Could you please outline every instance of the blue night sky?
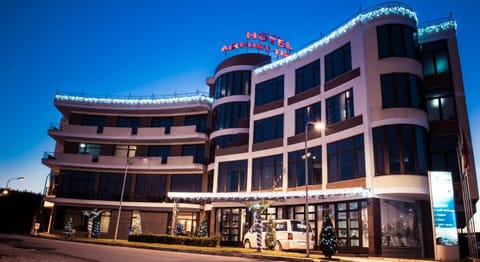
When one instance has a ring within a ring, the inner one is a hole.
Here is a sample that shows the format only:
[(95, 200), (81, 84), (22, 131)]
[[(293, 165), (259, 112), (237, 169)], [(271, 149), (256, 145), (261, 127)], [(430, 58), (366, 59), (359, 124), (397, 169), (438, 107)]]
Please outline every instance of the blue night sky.
[[(205, 79), (213, 75), (215, 67), (226, 57), (220, 50), (223, 45), (244, 40), (246, 32), (270, 32), (282, 37), (297, 49), (319, 38), (321, 33), (331, 31), (357, 13), (360, 7), (367, 8), (383, 1), (349, 1), (345, 0), (329, 1), (208, 1), (112, 0), (108, 1), (96, 0), (1, 0), (0, 5), (0, 112), (2, 121), (0, 149), (0, 187), (4, 187), (10, 177), (24, 176), (26, 180), (9, 182), (11, 188), (36, 192), (42, 192), (49, 169), (41, 164), (43, 152), (54, 152), (54, 140), (46, 134), (50, 123), (59, 124), (60, 114), (53, 105), (53, 98), (57, 91), (102, 95), (162, 95), (208, 90)], [(480, 2), (472, 0), (449, 1), (445, 0), (423, 1), (403, 1), (416, 11), (420, 22), (447, 17), (451, 11), (458, 24), (458, 40), (466, 95), (477, 166), (480, 158), (480, 138), (474, 135), (480, 133), (480, 103), (474, 100), (479, 97), (477, 64), (480, 59), (478, 50)]]

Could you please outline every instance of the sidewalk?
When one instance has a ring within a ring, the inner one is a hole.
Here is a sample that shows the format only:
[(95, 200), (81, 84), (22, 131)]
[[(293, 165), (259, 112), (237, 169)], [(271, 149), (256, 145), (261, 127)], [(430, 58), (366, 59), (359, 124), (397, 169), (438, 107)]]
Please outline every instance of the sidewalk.
[[(327, 262), (327, 260), (320, 251), (313, 251), (308, 259), (305, 254), (296, 252), (276, 251), (265, 250), (262, 252), (258, 252), (253, 249), (248, 249), (233, 247), (214, 247), (216, 248), (163, 244), (149, 243), (133, 242), (129, 242), (125, 240), (99, 239), (94, 238), (90, 239), (85, 237), (75, 237), (67, 239), (62, 236), (44, 233), (39, 233), (37, 237), (56, 239), (62, 241), (72, 241), (86, 243), (107, 245), (116, 246), (152, 249), (178, 252), (199, 253), (213, 255), (231, 256), (252, 258), (261, 259), (273, 259), (278, 261), (309, 262)], [(432, 260), (393, 258), (371, 257), (340, 256), (333, 256), (332, 261), (351, 262), (419, 262), (434, 261)]]

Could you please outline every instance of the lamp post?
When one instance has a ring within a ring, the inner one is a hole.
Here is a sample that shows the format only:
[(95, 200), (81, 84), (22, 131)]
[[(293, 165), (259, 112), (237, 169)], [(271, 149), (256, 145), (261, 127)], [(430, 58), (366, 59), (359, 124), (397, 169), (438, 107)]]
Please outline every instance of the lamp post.
[(309, 202), (308, 187), (309, 183), (308, 168), (308, 160), (309, 156), (307, 144), (308, 138), (308, 129), (309, 125), (313, 125), (314, 126), (316, 130), (320, 130), (324, 128), (324, 124), (320, 122), (314, 122), (308, 121), (305, 125), (305, 144), (304, 153), (305, 175), (305, 211), (304, 209), (305, 215), (306, 237), (306, 257), (309, 257), (310, 254), (310, 250), (309, 246), (310, 242), (310, 238), (309, 233), (310, 233), (309, 226)]
[(128, 167), (130, 163), (129, 162), (133, 159), (127, 156), (126, 162), (125, 165), (125, 169), (122, 186), (120, 199), (119, 204), (118, 214), (116, 222), (116, 226), (114, 236), (114, 241), (118, 240), (117, 239), (119, 225), (122, 207), (123, 201), (124, 193), (126, 182), (127, 175), (128, 171)]
[(22, 180), (25, 178), (22, 176), (19, 177), (11, 178), (8, 179), (4, 190), (3, 189), (2, 195), (7, 195), (9, 193), (8, 188), (9, 184), (11, 180)]

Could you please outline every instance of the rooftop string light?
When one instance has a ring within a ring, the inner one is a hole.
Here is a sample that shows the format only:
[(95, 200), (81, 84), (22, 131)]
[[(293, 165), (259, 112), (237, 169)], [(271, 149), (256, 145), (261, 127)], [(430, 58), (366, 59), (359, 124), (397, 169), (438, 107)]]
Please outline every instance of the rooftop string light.
[(201, 94), (188, 96), (184, 96), (163, 98), (113, 98), (91, 97), (82, 96), (74, 95), (66, 95), (59, 94), (55, 95), (55, 100), (62, 101), (77, 103), (82, 104), (98, 104), (121, 105), (133, 106), (144, 105), (161, 105), (183, 103), (204, 102), (209, 103), (213, 103), (213, 98)]
[[(399, 6), (386, 6), (362, 13), (353, 18), (346, 23), (319, 40), (297, 52), (287, 57), (269, 64), (265, 65), (254, 70), (254, 75), (258, 75), (293, 62), (327, 45), (331, 42), (341, 37), (358, 25), (366, 23), (373, 20), (384, 16), (395, 15), (404, 16), (414, 20), (417, 24), (418, 21), (416, 13), (407, 7)], [(420, 37), (436, 32), (444, 31), (456, 28), (456, 24), (454, 20), (443, 23), (429, 26), (425, 28), (420, 28), (418, 31)]]

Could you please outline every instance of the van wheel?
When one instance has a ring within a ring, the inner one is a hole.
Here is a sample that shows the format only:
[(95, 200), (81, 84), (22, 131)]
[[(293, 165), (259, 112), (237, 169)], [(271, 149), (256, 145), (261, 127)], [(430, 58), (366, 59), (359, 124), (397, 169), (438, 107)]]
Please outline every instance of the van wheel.
[(247, 240), (249, 239), (245, 240), (244, 244), (244, 248), (246, 248), (250, 249), (251, 248), (251, 244), (249, 240)]
[(276, 244), (274, 248), (274, 250), (279, 251), (283, 251), (283, 249), (279, 241), (277, 239)]

